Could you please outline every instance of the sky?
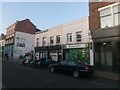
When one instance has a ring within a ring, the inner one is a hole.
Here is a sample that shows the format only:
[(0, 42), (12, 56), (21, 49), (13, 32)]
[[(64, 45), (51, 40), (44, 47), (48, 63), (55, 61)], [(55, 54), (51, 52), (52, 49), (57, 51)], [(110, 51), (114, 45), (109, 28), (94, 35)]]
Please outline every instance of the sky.
[(38, 29), (45, 30), (45, 29), (53, 27), (67, 22), (85, 17), (89, 15), (89, 9), (88, 2), (3, 2), (1, 3), (0, 4), (0, 12), (2, 12), (2, 14), (0, 14), (0, 18), (2, 22), (0, 22), (0, 29), (2, 30), (1, 32), (6, 34), (6, 28), (10, 25), (14, 23), (18, 20), (18, 21), (23, 20), (27, 18), (31, 20), (31, 21)]

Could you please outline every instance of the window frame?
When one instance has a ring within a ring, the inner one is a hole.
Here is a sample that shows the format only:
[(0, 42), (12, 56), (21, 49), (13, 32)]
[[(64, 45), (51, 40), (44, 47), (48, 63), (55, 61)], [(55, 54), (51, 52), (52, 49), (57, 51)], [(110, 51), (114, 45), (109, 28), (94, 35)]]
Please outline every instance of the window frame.
[(39, 46), (39, 38), (37, 38), (36, 41), (36, 46)]
[(42, 46), (45, 46), (46, 44), (46, 37), (43, 37), (42, 40)]
[(60, 35), (57, 35), (56, 38), (56, 44), (60, 44)]
[[(120, 5), (117, 1), (116, 3), (103, 7), (98, 9), (99, 13), (100, 20), (101, 26), (100, 25), (101, 28), (112, 27), (119, 25), (120, 25), (120, 22), (118, 20), (118, 16), (120, 16)], [(107, 10), (108, 8), (108, 12)], [(103, 11), (103, 12), (102, 13), (102, 11)], [(104, 23), (104, 21), (105, 21), (105, 22)]]
[[(82, 31), (78, 31), (77, 33), (76, 31), (76, 42), (81, 42), (82, 40)], [(78, 38), (78, 34), (80, 33), (80, 38)], [(80, 40), (79, 41), (79, 39), (80, 39)]]
[(67, 43), (73, 42), (72, 41), (72, 33), (68, 33), (67, 36)]
[(50, 38), (50, 45), (53, 45), (54, 43), (54, 37), (52, 35)]

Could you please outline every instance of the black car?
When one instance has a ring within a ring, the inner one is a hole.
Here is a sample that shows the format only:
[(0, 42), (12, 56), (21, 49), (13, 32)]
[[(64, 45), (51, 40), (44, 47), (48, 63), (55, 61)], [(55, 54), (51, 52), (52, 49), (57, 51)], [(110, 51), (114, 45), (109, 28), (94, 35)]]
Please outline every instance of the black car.
[(92, 75), (90, 74), (94, 73), (94, 71), (93, 66), (83, 63), (79, 62), (81, 61), (75, 60), (65, 60), (63, 61), (55, 64), (51, 64), (50, 63), (49, 68), (51, 72), (57, 71), (68, 72), (74, 75), (72, 76), (76, 78), (78, 78), (81, 74), (85, 73), (83, 74)]
[(52, 59), (41, 58), (38, 63), (39, 67), (47, 67), (51, 64), (58, 63), (55, 61), (50, 60)]

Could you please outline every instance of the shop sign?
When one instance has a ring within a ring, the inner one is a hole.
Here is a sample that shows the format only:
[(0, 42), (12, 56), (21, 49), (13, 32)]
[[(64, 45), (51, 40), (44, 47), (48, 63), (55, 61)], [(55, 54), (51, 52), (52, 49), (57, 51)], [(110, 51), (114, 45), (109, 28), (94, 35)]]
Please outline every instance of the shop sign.
[(66, 48), (85, 48), (86, 46), (86, 44), (76, 44), (72, 45), (66, 45)]

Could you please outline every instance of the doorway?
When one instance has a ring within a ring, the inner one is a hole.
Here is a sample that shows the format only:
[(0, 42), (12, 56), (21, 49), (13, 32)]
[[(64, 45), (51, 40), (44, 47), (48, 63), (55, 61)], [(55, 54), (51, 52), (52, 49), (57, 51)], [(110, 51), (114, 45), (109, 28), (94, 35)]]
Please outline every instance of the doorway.
[(107, 70), (112, 70), (112, 50), (111, 43), (109, 42), (103, 42), (105, 43), (101, 43), (100, 54), (101, 58), (100, 59), (100, 65), (102, 69)]

